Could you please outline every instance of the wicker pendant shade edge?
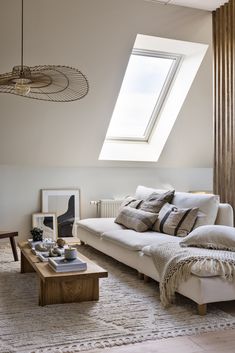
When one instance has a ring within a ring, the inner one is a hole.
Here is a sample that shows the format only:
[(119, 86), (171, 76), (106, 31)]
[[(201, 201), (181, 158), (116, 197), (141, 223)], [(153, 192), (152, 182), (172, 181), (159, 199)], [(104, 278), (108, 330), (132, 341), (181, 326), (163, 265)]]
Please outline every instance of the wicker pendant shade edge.
[(60, 65), (41, 65), (29, 67), (24, 65), (23, 50), (24, 37), (23, 34), (24, 2), (24, 0), (21, 0), (21, 64), (13, 67), (11, 72), (0, 74), (0, 93), (5, 93), (12, 94), (28, 98), (47, 101), (58, 102), (69, 102), (79, 100), (85, 97), (89, 91), (89, 84), (85, 75), (79, 70), (70, 66)]

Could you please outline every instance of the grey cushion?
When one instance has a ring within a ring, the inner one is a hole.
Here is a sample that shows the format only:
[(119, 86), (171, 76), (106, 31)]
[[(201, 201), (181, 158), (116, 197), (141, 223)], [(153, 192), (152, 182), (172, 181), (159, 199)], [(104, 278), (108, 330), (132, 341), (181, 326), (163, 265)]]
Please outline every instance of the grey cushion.
[(142, 202), (144, 200), (137, 199), (130, 196), (129, 196), (125, 198), (121, 204), (119, 211), (121, 211), (122, 208), (128, 206), (134, 208), (138, 208)]
[(235, 228), (227, 226), (219, 225), (209, 225), (205, 226), (202, 226), (195, 229), (186, 237), (179, 243), (183, 247), (196, 247), (216, 249), (220, 250), (235, 251)]
[(140, 209), (141, 209), (145, 211), (155, 213), (159, 213), (160, 209), (167, 203), (171, 203), (172, 200), (174, 196), (174, 190), (170, 191), (168, 191), (164, 193), (160, 193), (154, 192), (144, 201), (140, 204)]
[(115, 220), (115, 223), (121, 224), (122, 225), (129, 229), (132, 229), (138, 232), (143, 232), (149, 230), (147, 229), (151, 229), (156, 220), (158, 215), (157, 214), (143, 211), (144, 210), (136, 209), (128, 206), (123, 208), (122, 208)]
[(180, 236), (186, 236), (192, 229), (196, 221), (197, 216), (198, 212), (198, 208), (185, 208), (180, 209), (171, 204), (166, 203), (163, 207), (159, 213), (158, 219), (154, 225), (153, 230), (171, 235)]

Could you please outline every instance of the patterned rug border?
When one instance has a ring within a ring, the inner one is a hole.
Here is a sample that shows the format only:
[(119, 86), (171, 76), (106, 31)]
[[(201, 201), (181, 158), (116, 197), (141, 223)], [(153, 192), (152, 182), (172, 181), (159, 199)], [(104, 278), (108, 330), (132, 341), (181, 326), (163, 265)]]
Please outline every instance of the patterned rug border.
[[(92, 350), (100, 350), (102, 353), (102, 349), (128, 345), (150, 341), (156, 341), (162, 339), (184, 336), (194, 336), (209, 332), (217, 332), (235, 328), (235, 317), (217, 308), (214, 304), (210, 304), (210, 310), (215, 316), (215, 320), (220, 318), (225, 321), (221, 323), (218, 320), (214, 323), (197, 323), (197, 327), (187, 327), (174, 329), (170, 328), (169, 331), (148, 333), (150, 332), (137, 334), (133, 332), (133, 335), (124, 334), (122, 337), (109, 337), (105, 339), (99, 338), (91, 338), (93, 339), (86, 338), (81, 341), (72, 342), (72, 339), (68, 344), (58, 343), (56, 347), (55, 343), (48, 342), (47, 347), (37, 344), (37, 348), (27, 348), (27, 342), (23, 349), (25, 350), (15, 348), (0, 338), (0, 353), (71, 353), (86, 352)], [(102, 256), (102, 260), (108, 263), (111, 262), (115, 264), (115, 269), (119, 266), (128, 269), (128, 267), (107, 256), (92, 248), (86, 246), (84, 248), (85, 254), (90, 252), (96, 256)], [(13, 268), (13, 272), (18, 272), (19, 264), (12, 262), (8, 257), (8, 263), (0, 261), (1, 263)], [(11, 253), (8, 246), (4, 246), (6, 252)], [(189, 306), (187, 300), (185, 306)], [(192, 315), (195, 315), (195, 311), (192, 311)], [(60, 306), (62, 305), (55, 305), (54, 307)], [(66, 306), (70, 304), (62, 304)], [(157, 295), (155, 300), (158, 300)], [(134, 273), (132, 269), (132, 275)], [(178, 313), (179, 316), (182, 313)]]
[[(137, 336), (137, 335), (131, 338), (119, 339), (115, 339), (110, 342), (106, 340), (92, 343), (93, 342), (68, 345), (63, 346), (65, 347), (38, 349), (26, 353), (75, 353), (88, 351), (96, 349), (103, 349), (116, 347), (121, 346), (134, 344), (141, 343), (149, 341), (155, 341), (163, 339), (186, 336), (194, 336), (205, 333), (214, 332), (224, 331), (230, 329), (235, 329), (235, 322), (226, 324), (217, 325), (211, 326), (213, 325), (203, 325), (199, 328), (191, 329), (187, 332), (184, 330), (175, 330), (174, 334), (169, 332), (167, 333), (161, 333), (149, 335), (149, 334)], [(11, 351), (7, 351), (3, 353), (14, 353)]]

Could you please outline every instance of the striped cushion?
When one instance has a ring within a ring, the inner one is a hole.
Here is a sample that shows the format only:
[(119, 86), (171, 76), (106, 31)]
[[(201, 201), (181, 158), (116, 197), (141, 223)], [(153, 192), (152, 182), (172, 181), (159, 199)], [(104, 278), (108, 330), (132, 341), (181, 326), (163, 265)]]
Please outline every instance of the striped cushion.
[(143, 211), (143, 210), (133, 208), (129, 206), (126, 206), (121, 209), (116, 219), (115, 218), (115, 223), (117, 223), (125, 226), (126, 228), (136, 230), (134, 231), (142, 232), (146, 231), (149, 229), (151, 229), (156, 220), (158, 215), (153, 213)]
[(141, 203), (140, 208), (141, 209), (148, 212), (159, 213), (159, 212), (164, 205), (164, 204), (168, 203), (172, 203), (171, 202), (174, 196), (175, 190), (171, 190), (164, 193), (160, 193), (154, 192), (144, 201)]
[(158, 219), (157, 220), (153, 227), (153, 230), (163, 233), (171, 235), (179, 236), (183, 237), (187, 235), (192, 229), (196, 221), (198, 213), (198, 208), (177, 208), (176, 206), (166, 203), (162, 208), (159, 213)]
[(129, 196), (125, 198), (122, 202), (119, 209), (120, 212), (122, 208), (126, 206), (128, 206), (134, 208), (138, 208), (140, 204), (141, 204), (143, 200), (139, 200), (134, 198), (130, 196)]

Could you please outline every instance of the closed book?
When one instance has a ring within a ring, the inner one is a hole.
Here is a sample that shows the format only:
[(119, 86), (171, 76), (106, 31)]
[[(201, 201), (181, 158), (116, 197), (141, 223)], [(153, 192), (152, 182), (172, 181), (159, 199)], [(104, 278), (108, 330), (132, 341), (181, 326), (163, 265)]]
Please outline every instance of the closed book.
[(87, 268), (87, 264), (83, 261), (78, 258), (73, 260), (67, 260), (63, 257), (59, 257), (61, 258), (49, 258), (48, 261), (51, 266), (52, 267), (56, 270), (67, 270), (65, 271), (74, 270), (86, 270)]
[[(40, 260), (40, 261), (44, 262), (48, 262), (48, 260), (50, 257), (49, 252), (42, 252), (44, 253), (40, 252), (36, 252), (38, 253), (36, 254)], [(54, 257), (55, 259), (60, 258), (62, 257), (60, 256), (56, 257)]]
[(49, 265), (53, 270), (54, 271), (59, 273), (60, 272), (76, 272), (85, 271), (87, 269), (87, 265), (83, 268), (78, 268), (74, 267), (72, 268), (68, 267), (70, 268), (66, 267), (60, 268), (58, 269), (51, 265), (51, 264), (48, 260)]

